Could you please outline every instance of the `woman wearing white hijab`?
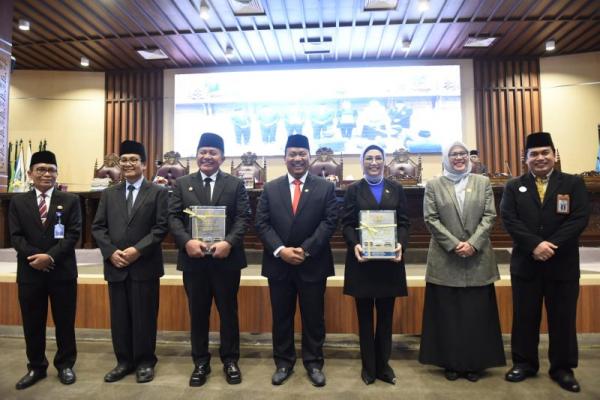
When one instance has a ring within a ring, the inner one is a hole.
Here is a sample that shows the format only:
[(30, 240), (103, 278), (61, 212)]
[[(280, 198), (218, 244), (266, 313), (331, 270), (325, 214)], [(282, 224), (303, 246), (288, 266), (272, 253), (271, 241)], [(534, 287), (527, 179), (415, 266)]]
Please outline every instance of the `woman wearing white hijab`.
[(427, 263), (425, 302), (419, 359), (420, 363), (435, 365), (445, 369), (445, 377), (449, 380), (455, 380), (462, 376), (473, 382), (478, 380), (483, 370), (490, 367), (505, 365), (505, 359), (493, 282), (499, 279), (499, 274), (490, 240), (490, 232), (496, 216), (493, 193), (489, 179), (483, 176), (470, 173), (471, 167), (468, 150), (462, 142), (454, 142), (443, 152), (443, 176), (428, 182), (425, 190), (424, 203), (424, 220), (431, 234)]
[[(359, 327), (359, 335), (362, 365), (361, 378), (367, 386), (377, 379), (395, 385), (396, 378), (393, 370), (389, 365), (392, 341), (392, 321), (395, 297), (407, 295), (406, 277), (403, 254), (407, 246), (409, 223), (407, 215), (406, 199), (402, 186), (397, 182), (384, 178), (385, 155), (383, 149), (375, 144), (366, 148), (361, 156), (361, 162), (364, 178), (347, 187), (342, 220), (343, 234), (348, 246), (345, 265), (344, 293), (355, 298)], [(359, 214), (361, 210), (395, 210), (397, 245), (395, 258), (383, 260), (368, 260), (364, 258), (357, 228), (359, 228)], [(373, 324), (374, 311), (376, 311), (376, 325)]]

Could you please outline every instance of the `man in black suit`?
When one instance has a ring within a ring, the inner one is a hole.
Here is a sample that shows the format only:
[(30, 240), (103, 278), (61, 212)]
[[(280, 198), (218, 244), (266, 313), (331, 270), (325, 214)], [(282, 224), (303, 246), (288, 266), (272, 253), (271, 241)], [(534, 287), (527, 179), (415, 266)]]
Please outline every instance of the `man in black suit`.
[(548, 318), (550, 375), (561, 387), (569, 391), (577, 392), (581, 390), (573, 372), (578, 362), (576, 330), (576, 310), (579, 291), (579, 237), (588, 223), (590, 208), (586, 186), (581, 178), (554, 170), (556, 159), (554, 146), (550, 134), (545, 132), (537, 132), (527, 136), (525, 151), (529, 172), (508, 182), (505, 188), (501, 204), (501, 214), (506, 229), (513, 239), (514, 244), (511, 258), (511, 275), (513, 302), (512, 351), (513, 367), (506, 373), (506, 381), (518, 382), (536, 374), (539, 368), (538, 347), (542, 305), (544, 301)]
[(104, 259), (104, 277), (108, 283), (111, 317), (111, 330), (114, 351), (117, 359), (117, 366), (107, 373), (103, 379), (107, 382), (116, 382), (135, 370), (137, 383), (150, 382), (154, 377), (154, 367), (157, 361), (155, 353), (159, 299), (159, 279), (164, 273), (161, 243), (168, 231), (167, 217), (168, 193), (165, 188), (151, 183), (145, 179), (143, 174), (146, 168), (146, 155), (144, 146), (138, 142), (127, 140), (121, 143), (119, 164), (125, 181), (106, 189), (102, 194), (92, 227), (92, 232)]
[[(242, 376), (238, 365), (239, 355), (239, 329), (237, 295), (240, 283), (241, 269), (247, 266), (243, 242), (243, 238), (249, 222), (250, 212), (248, 195), (241, 180), (219, 169), (225, 159), (223, 138), (213, 133), (205, 133), (201, 136), (197, 149), (198, 172), (177, 179), (169, 204), (169, 227), (179, 249), (178, 260), (178, 269), (182, 270), (184, 286), (187, 295), (191, 322), (192, 355), (195, 366), (190, 378), (189, 385), (195, 387), (203, 385), (211, 371), (210, 366), (211, 355), (208, 348), (209, 319), (213, 296), (220, 316), (220, 347), (219, 351), (226, 379), (229, 384), (241, 384)], [(191, 206), (226, 206), (225, 229), (225, 238), (214, 243), (205, 242), (192, 236), (191, 221)]]
[(325, 378), (322, 369), (324, 363), (322, 347), (325, 339), (324, 304), (324, 295), (327, 277), (334, 275), (333, 259), (329, 241), (337, 225), (338, 211), (334, 185), (330, 182), (308, 173), (310, 157), (308, 139), (302, 135), (290, 135), (286, 144), (284, 159), (289, 173), (266, 184), (257, 206), (256, 229), (264, 245), (262, 275), (268, 278), (271, 300), (273, 323), (273, 348), (276, 370), (272, 377), (272, 384), (281, 385), (292, 373), (296, 358), (294, 343), (294, 319), (297, 297), (299, 299), (302, 322), (302, 358), (310, 380), (316, 386), (325, 386)]
[(81, 215), (79, 197), (55, 190), (57, 175), (57, 164), (55, 155), (47, 150), (33, 153), (29, 168), (28, 175), (33, 182), (34, 190), (23, 194), (15, 195), (10, 203), (9, 214), (9, 226), (12, 244), (17, 252), (17, 276), (19, 303), (21, 310), (28, 362), (28, 373), (17, 382), (16, 389), (25, 389), (47, 376), (48, 361), (45, 356), (47, 311), (49, 297), (56, 330), (57, 352), (54, 358), (54, 365), (57, 369), (59, 380), (66, 385), (74, 383), (76, 378), (73, 368), (76, 358), (75, 324), (77, 283), (77, 268), (74, 248), (81, 232)]

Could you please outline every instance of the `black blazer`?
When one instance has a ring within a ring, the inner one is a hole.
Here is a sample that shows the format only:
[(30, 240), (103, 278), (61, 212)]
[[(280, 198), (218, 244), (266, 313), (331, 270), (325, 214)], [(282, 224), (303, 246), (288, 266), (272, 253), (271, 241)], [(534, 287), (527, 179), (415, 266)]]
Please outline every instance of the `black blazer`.
[[(104, 190), (92, 225), (92, 233), (101, 251), (104, 261), (104, 278), (111, 283), (125, 280), (128, 275), (134, 280), (146, 280), (158, 278), (164, 274), (163, 258), (161, 244), (168, 231), (167, 216), (168, 192), (165, 188), (151, 183), (144, 179), (133, 206), (131, 217), (127, 216), (126, 195), (126, 183), (122, 182)], [(117, 268), (110, 261), (110, 256), (117, 250), (123, 250), (129, 247), (135, 247), (141, 254), (137, 261), (124, 268)]]
[(407, 214), (406, 198), (402, 186), (398, 183), (385, 178), (381, 202), (377, 203), (365, 179), (361, 179), (348, 187), (346, 191), (342, 221), (343, 234), (348, 247), (345, 264), (344, 293), (357, 297), (384, 297), (405, 296), (407, 292), (405, 267), (404, 260), (398, 263), (387, 260), (376, 260), (359, 263), (354, 254), (354, 247), (360, 243), (358, 229), (359, 223), (359, 211), (364, 210), (395, 210), (397, 227), (396, 231), (398, 243), (402, 245), (403, 253), (406, 249), (408, 244), (408, 232), (410, 224)]
[[(542, 274), (547, 278), (559, 280), (575, 280), (579, 278), (579, 237), (587, 225), (590, 213), (590, 206), (587, 190), (581, 177), (555, 171), (551, 174), (547, 187), (543, 204), (540, 202), (533, 176), (527, 173), (506, 183), (501, 203), (501, 215), (505, 228), (513, 239), (513, 251), (511, 257), (511, 274), (527, 278)], [(533, 260), (532, 253), (536, 246), (544, 240), (551, 242), (558, 246), (555, 255), (546, 261)], [(566, 214), (557, 213), (557, 199), (559, 195), (570, 195), (570, 212)]]
[[(243, 237), (247, 229), (251, 215), (248, 196), (242, 180), (224, 172), (219, 171), (216, 179), (210, 204), (202, 204), (200, 199), (203, 184), (200, 172), (195, 173), (178, 178), (169, 202), (169, 227), (179, 249), (178, 258), (178, 270), (192, 271), (199, 267), (208, 266), (217, 266), (221, 268), (243, 269), (247, 264), (243, 243)], [(192, 239), (189, 216), (182, 211), (187, 208), (194, 205), (215, 206), (226, 206), (226, 233), (225, 240), (231, 244), (232, 248), (228, 257), (224, 259), (215, 259), (211, 257), (195, 258), (189, 257), (185, 249), (185, 244)]]
[[(73, 194), (61, 192), (55, 189), (52, 196), (46, 224), (42, 226), (38, 208), (35, 190), (26, 193), (15, 195), (10, 202), (9, 213), (9, 227), (12, 246), (17, 250), (17, 283), (30, 283), (41, 282), (46, 279), (53, 280), (69, 280), (77, 278), (77, 266), (74, 248), (80, 236), (81, 230), (81, 214), (79, 197)], [(49, 255), (54, 259), (55, 265), (53, 270), (47, 272), (36, 270), (30, 266), (27, 257), (38, 253), (44, 253)], [(54, 239), (54, 227), (57, 222), (56, 212), (58, 206), (62, 206), (61, 222), (65, 227), (64, 239)]]
[[(262, 270), (262, 275), (271, 279), (282, 280), (287, 278), (292, 271), (297, 271), (302, 280), (312, 282), (321, 280), (334, 274), (333, 259), (329, 241), (337, 226), (338, 210), (338, 204), (335, 195), (335, 188), (332, 183), (308, 173), (295, 216), (292, 212), (290, 188), (287, 174), (266, 184), (257, 206), (256, 217), (256, 230), (264, 246)], [(274, 251), (281, 246), (292, 247), (301, 247), (310, 255), (300, 266), (294, 266), (286, 263), (280, 258), (273, 255)]]

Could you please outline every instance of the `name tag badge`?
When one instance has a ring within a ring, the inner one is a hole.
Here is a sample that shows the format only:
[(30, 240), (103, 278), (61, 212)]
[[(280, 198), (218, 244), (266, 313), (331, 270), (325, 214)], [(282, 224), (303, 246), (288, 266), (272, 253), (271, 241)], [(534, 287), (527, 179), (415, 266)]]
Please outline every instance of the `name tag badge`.
[(54, 238), (57, 239), (63, 239), (65, 230), (64, 225), (60, 223), (56, 223), (54, 227)]
[(559, 214), (565, 214), (565, 215), (570, 213), (570, 195), (568, 194), (558, 194), (557, 197), (557, 205), (556, 212)]

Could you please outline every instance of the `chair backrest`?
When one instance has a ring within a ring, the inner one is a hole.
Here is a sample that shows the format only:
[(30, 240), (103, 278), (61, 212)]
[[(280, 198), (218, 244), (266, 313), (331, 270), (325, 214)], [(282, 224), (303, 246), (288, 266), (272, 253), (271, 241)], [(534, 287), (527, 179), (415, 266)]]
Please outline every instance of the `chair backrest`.
[(185, 166), (184, 166), (180, 159), (181, 158), (180, 153), (174, 151), (170, 151), (165, 153), (163, 162), (158, 167), (156, 175), (164, 178), (168, 181), (167, 186), (169, 187), (173, 187), (177, 178), (189, 174), (189, 160)]
[(121, 170), (119, 164), (119, 158), (114, 152), (105, 156), (103, 164), (99, 168), (97, 159), (94, 166), (93, 178), (102, 179), (109, 178), (111, 185), (120, 182), (121, 178)]
[(326, 147), (321, 147), (316, 152), (316, 156), (309, 167), (309, 171), (311, 174), (321, 176), (333, 182), (338, 186), (340, 185), (343, 179), (343, 155), (340, 155), (340, 159), (338, 163), (333, 157), (333, 149)]
[(247, 152), (241, 155), (241, 162), (235, 167), (232, 159), (231, 164), (231, 175), (238, 177), (244, 181), (246, 188), (253, 188), (257, 186), (262, 186), (266, 181), (266, 162), (263, 158), (263, 165), (261, 166), (257, 161), (257, 155), (252, 152)]
[(398, 181), (405, 185), (415, 185), (421, 182), (422, 172), (422, 163), (421, 156), (418, 156), (416, 162), (411, 159), (410, 154), (406, 149), (400, 148), (393, 153), (393, 158), (385, 167), (384, 172), (385, 176)]

